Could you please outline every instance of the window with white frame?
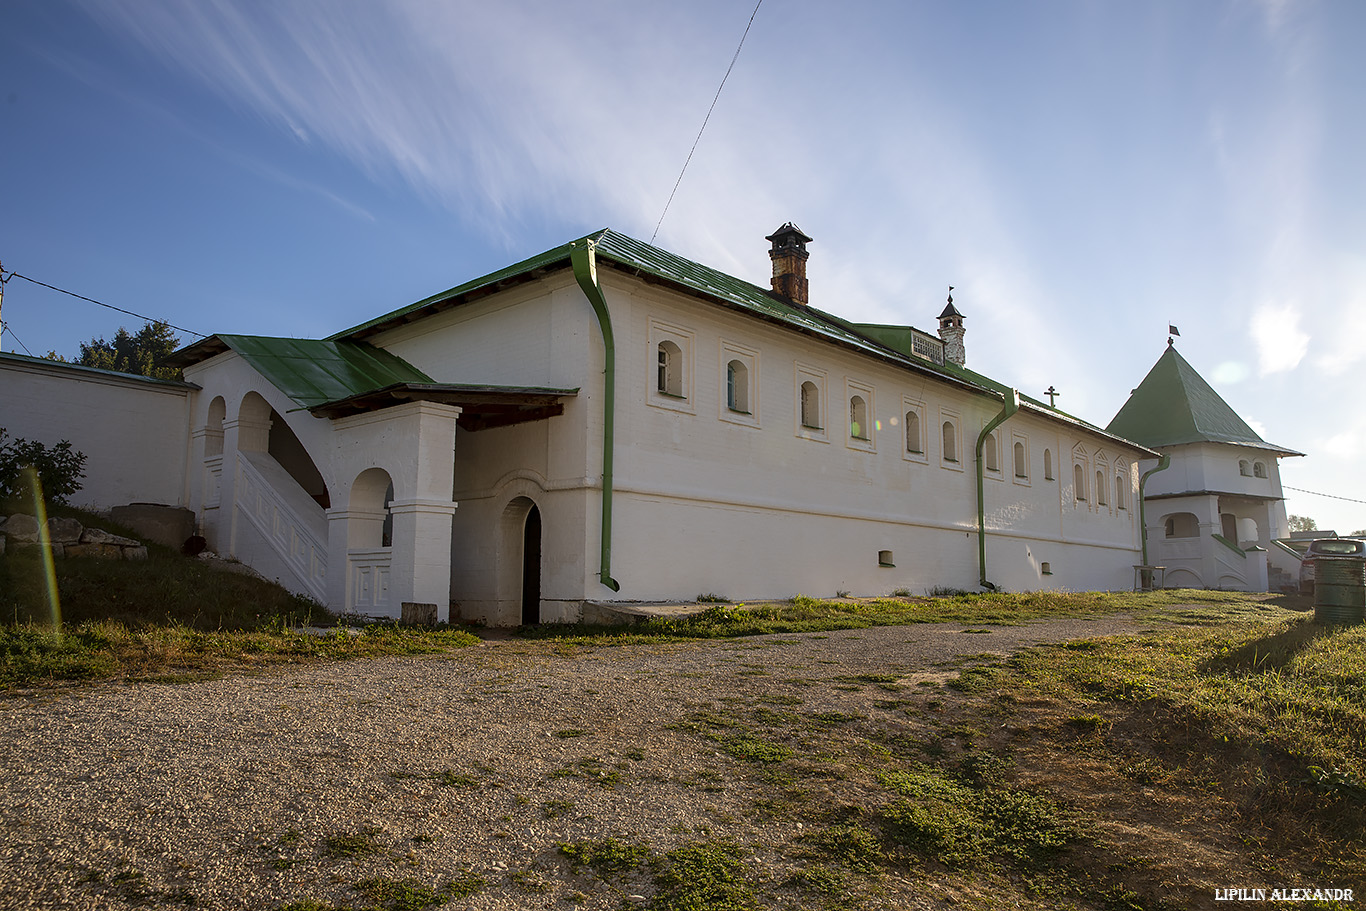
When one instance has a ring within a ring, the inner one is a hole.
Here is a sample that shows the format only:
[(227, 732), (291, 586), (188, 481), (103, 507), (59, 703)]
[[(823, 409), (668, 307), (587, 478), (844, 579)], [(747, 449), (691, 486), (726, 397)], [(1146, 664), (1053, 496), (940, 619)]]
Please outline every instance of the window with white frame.
[(822, 429), (820, 401), (821, 397), (818, 386), (813, 382), (808, 380), (802, 383), (800, 390), (800, 421), (802, 426), (813, 429)]
[(1252, 476), (1250, 464), (1248, 460), (1244, 459), (1239, 461), (1239, 471), (1241, 476), (1248, 477)]
[(1102, 469), (1097, 469), (1095, 473), (1096, 497), (1098, 506), (1107, 506), (1105, 474)]
[(867, 405), (862, 396), (855, 394), (850, 398), (850, 436), (855, 439), (869, 440), (869, 432), (867, 413)]
[(870, 385), (860, 382), (846, 379), (846, 396), (848, 404), (848, 430), (847, 445), (870, 452), (875, 444), (876, 419), (875, 415), (874, 390)]
[(1074, 501), (1081, 503), (1087, 501), (1085, 482), (1086, 476), (1084, 467), (1080, 464), (1074, 464)]
[(1265, 463), (1258, 461), (1253, 464), (1253, 473), (1255, 478), (1267, 478), (1267, 471)]
[(1018, 480), (1028, 480), (1028, 464), (1026, 447), (1024, 441), (1017, 439), (1013, 445), (1013, 470), (1014, 478)]
[(720, 362), (723, 368), (722, 384), (725, 391), (724, 402), (720, 412), (721, 419), (757, 427), (759, 414), (758, 363), (758, 351), (723, 339), (720, 344)]
[(962, 465), (959, 459), (960, 441), (959, 436), (960, 416), (955, 412), (941, 409), (940, 416), (941, 466), (962, 471)]
[(798, 363), (795, 367), (796, 435), (802, 438), (821, 441), (828, 441), (825, 412), (827, 376), (825, 371), (815, 367)]
[(729, 410), (749, 414), (748, 395), (748, 371), (743, 362), (737, 359), (729, 362), (727, 366), (727, 406)]
[(690, 412), (694, 411), (692, 388), (692, 364), (694, 337), (690, 330), (658, 320), (651, 320), (649, 327), (650, 393), (647, 399), (650, 404), (667, 409)]
[(925, 462), (927, 458), (927, 441), (925, 436), (924, 405), (919, 401), (903, 395), (902, 403), (904, 448), (902, 454), (904, 459), (911, 461)]
[(1122, 510), (1126, 508), (1127, 479), (1124, 475), (1117, 475), (1115, 479), (1115, 507)]
[(999, 456), (997, 440), (994, 432), (986, 434), (983, 441), (982, 456), (984, 469), (990, 473), (999, 474), (1000, 470), (999, 463)]

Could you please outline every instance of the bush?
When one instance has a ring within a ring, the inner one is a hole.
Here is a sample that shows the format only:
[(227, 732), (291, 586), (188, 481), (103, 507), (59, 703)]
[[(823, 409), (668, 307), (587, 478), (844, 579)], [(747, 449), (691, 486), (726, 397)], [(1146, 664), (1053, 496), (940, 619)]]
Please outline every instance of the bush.
[(53, 504), (64, 504), (70, 495), (81, 489), (80, 478), (84, 476), (85, 454), (73, 449), (70, 441), (64, 440), (49, 448), (40, 442), (20, 438), (6, 442), (6, 429), (0, 426), (0, 501), (17, 500), (29, 496), (28, 483), (24, 476), (24, 469), (30, 467), (36, 469), (45, 498)]

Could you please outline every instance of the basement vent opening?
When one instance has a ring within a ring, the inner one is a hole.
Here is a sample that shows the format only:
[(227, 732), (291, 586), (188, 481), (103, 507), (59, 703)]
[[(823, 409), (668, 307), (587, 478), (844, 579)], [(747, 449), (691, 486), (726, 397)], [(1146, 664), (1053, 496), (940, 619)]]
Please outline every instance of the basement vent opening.
[(881, 567), (894, 567), (893, 556), (893, 552), (890, 550), (880, 550), (878, 553), (878, 565)]

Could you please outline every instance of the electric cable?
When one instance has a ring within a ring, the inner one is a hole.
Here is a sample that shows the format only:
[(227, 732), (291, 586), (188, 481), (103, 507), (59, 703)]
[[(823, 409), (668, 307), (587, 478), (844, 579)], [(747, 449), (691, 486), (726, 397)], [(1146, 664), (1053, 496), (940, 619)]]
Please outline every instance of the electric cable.
[(29, 277), (16, 272), (10, 272), (5, 281), (16, 277), (37, 285), (95, 304), (99, 306), (155, 323), (162, 323), (172, 329), (201, 338), (207, 338), (207, 335), (172, 324), (167, 321), (137, 313), (133, 311), (107, 304), (89, 297), (84, 296)]
[(755, 7), (733, 57), (720, 84), (697, 136), (689, 152), (679, 176), (670, 195), (654, 231), (649, 242), (653, 244), (665, 217), (708, 122), (726, 82), (737, 60), (746, 38), (763, 0), (759, 0)]
[(1336, 495), (1329, 494), (1282, 485), (1282, 489), (1318, 496), (1362, 504), (1366, 504), (1366, 500), (1358, 499)]

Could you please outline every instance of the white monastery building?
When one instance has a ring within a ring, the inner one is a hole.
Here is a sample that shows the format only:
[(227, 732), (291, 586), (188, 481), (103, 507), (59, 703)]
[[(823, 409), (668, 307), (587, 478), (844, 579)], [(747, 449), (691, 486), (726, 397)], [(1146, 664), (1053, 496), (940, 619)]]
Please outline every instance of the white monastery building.
[[(397, 617), (403, 604), (435, 605), (440, 617), (499, 626), (580, 620), (587, 605), (625, 601), (691, 601), (704, 592), (741, 600), (959, 589), (1128, 589), (1143, 555), (1139, 463), (1160, 453), (1027, 397), (966, 367), (964, 318), (949, 299), (935, 336), (907, 326), (853, 324), (812, 306), (805, 276), (810, 238), (788, 223), (771, 236), (772, 288), (761, 288), (606, 229), (320, 340), (215, 335), (176, 352), (186, 383), (116, 380), (79, 368), (5, 355), (4, 370), (60, 371), (74, 382), (123, 384), (139, 395), (165, 398), (135, 449), (166, 459), (142, 493), (90, 484), (84, 494), (99, 507), (128, 496), (192, 509), (209, 546), (339, 611)], [(102, 450), (68, 429), (60, 433), (89, 454), (91, 478), (103, 477)], [(1275, 446), (1253, 451), (1274, 469)], [(1273, 532), (1272, 522), (1258, 518), (1258, 540)]]

